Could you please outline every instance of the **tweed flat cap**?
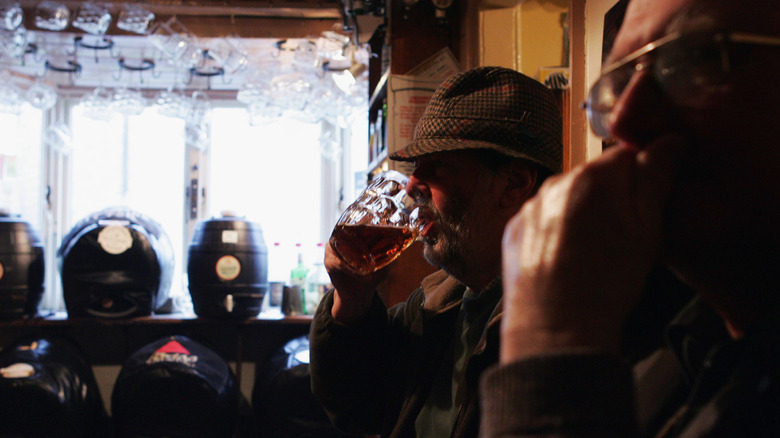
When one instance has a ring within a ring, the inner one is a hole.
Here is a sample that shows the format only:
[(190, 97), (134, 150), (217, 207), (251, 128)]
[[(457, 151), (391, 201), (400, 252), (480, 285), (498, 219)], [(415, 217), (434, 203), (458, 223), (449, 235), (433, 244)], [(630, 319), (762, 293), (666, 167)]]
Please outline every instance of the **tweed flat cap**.
[(450, 76), (435, 91), (416, 127), (413, 141), (403, 149), (391, 154), (390, 159), (402, 161), (412, 161), (420, 156), (436, 152), (466, 149), (492, 149), (509, 156), (527, 159), (537, 163), (555, 172), (560, 172), (562, 167), (562, 120), (559, 108), (551, 91), (541, 83), (516, 71), (500, 67), (480, 67)]

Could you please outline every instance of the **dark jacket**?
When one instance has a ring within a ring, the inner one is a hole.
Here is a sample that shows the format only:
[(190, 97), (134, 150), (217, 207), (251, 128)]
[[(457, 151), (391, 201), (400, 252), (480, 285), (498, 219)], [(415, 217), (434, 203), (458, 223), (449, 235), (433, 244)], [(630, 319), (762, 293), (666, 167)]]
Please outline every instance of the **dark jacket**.
[(631, 369), (628, 362), (615, 356), (581, 351), (529, 358), (493, 368), (483, 375), (482, 398), (484, 409), (482, 437), (641, 437), (780, 437), (780, 321), (775, 321), (748, 334), (738, 342), (729, 337), (721, 319), (708, 307), (695, 299), (667, 329), (668, 344)]
[[(415, 437), (414, 422), (423, 406), (433, 383), (436, 371), (450, 348), (465, 287), (442, 271), (437, 271), (424, 279), (421, 286), (411, 294), (407, 301), (387, 310), (379, 296), (375, 296), (371, 310), (363, 322), (346, 326), (335, 321), (330, 314), (334, 298), (331, 291), (324, 297), (315, 315), (310, 332), (312, 388), (336, 426), (350, 433), (371, 434), (381, 433), (382, 437)], [(447, 437), (477, 437), (480, 417), (477, 386), (482, 371), (497, 362), (501, 305), (500, 301), (489, 319), (485, 330), (466, 368), (466, 393), (455, 424)], [(501, 288), (501, 279), (496, 279), (487, 288)]]

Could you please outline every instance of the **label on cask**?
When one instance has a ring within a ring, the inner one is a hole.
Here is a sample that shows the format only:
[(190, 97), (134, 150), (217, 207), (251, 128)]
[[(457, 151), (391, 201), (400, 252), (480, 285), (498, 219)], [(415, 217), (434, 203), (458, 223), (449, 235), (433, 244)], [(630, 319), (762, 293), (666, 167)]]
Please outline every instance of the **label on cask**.
[(118, 255), (123, 253), (132, 247), (133, 239), (129, 229), (127, 227), (119, 225), (109, 225), (99, 231), (97, 241), (103, 250), (110, 254)]
[(216, 264), (216, 273), (219, 278), (224, 281), (231, 281), (239, 276), (241, 269), (240, 261), (235, 257), (231, 255), (226, 255), (219, 258)]

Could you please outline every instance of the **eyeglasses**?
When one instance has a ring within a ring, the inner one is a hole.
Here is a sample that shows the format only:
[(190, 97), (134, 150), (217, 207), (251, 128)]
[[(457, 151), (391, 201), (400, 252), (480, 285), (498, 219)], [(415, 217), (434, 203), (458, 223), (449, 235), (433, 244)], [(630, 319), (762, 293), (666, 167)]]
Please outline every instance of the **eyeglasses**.
[(676, 32), (648, 44), (618, 61), (607, 66), (589, 92), (587, 100), (580, 105), (586, 112), (593, 132), (599, 137), (606, 138), (610, 136), (610, 115), (616, 103), (636, 72), (647, 71), (653, 78), (659, 90), (667, 101), (674, 105), (693, 107), (699, 107), (719, 89), (734, 66), (749, 58), (749, 54), (744, 50), (738, 51), (731, 50), (734, 45), (750, 45), (780, 47), (780, 38), (746, 33), (728, 32), (687, 34)]

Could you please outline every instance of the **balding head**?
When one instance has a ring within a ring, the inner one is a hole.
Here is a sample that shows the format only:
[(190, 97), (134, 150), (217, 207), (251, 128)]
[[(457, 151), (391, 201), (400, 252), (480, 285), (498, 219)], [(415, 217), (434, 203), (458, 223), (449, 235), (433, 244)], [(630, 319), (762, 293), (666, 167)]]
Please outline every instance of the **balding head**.
[(657, 39), (673, 31), (683, 31), (710, 28), (774, 35), (780, 35), (780, 11), (775, 0), (745, 0), (735, 1), (713, 0), (632, 0), (628, 6), (621, 30), (617, 37), (609, 61), (617, 59), (649, 42)]

